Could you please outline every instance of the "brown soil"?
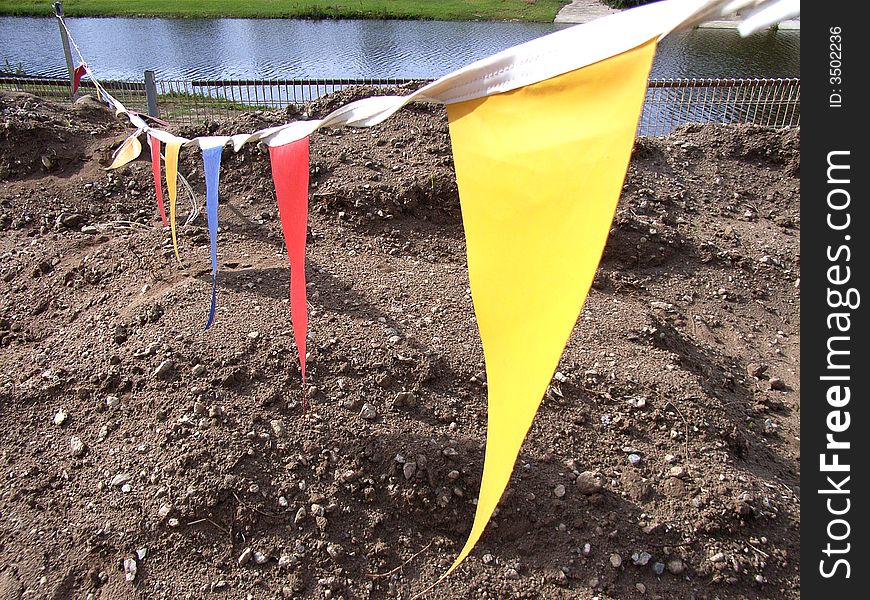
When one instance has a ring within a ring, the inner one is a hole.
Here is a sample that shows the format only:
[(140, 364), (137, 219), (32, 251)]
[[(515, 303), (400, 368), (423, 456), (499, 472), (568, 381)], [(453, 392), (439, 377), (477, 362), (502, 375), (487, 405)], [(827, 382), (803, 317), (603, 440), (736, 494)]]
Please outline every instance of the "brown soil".
[[(486, 393), (482, 351), (472, 317), (461, 219), (445, 117), (439, 108), (415, 105), (373, 130), (324, 130), (313, 135), (308, 266), (310, 321), (309, 387), (302, 389), (288, 313), (288, 272), (266, 155), (255, 147), (225, 155), (222, 173), (219, 293), (216, 324), (204, 333), (211, 283), (204, 215), (181, 233), (183, 266), (176, 263), (155, 207), (149, 164), (143, 160), (112, 174), (100, 168), (129, 130), (93, 104), (58, 106), (29, 96), (0, 96), (0, 413), (0, 598), (408, 598), (444, 573), (470, 530), (483, 459)], [(799, 599), (799, 133), (740, 127), (689, 127), (663, 139), (639, 140), (601, 269), (575, 332), (523, 449), (506, 496), (473, 556), (428, 598)], [(288, 119), (286, 113), (265, 113), (196, 128), (234, 132)], [(188, 152), (181, 168), (204, 200), (201, 159)], [(136, 559), (136, 580), (125, 582), (124, 559)], [(377, 419), (360, 418), (363, 403), (375, 406)], [(349, 96), (308, 107), (315, 115)]]

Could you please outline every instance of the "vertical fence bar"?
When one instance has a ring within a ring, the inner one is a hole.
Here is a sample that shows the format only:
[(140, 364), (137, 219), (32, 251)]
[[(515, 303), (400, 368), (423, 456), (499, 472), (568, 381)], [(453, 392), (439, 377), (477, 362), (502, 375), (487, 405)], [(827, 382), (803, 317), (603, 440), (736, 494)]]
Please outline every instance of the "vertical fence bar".
[(748, 119), (748, 123), (756, 123), (758, 119), (759, 108), (762, 108), (762, 115), (763, 113), (763, 102), (762, 98), (763, 92), (762, 84), (757, 80), (752, 80), (751, 86), (750, 101), (753, 107), (752, 115)]
[(157, 93), (154, 70), (144, 70), (145, 97), (146, 96), (148, 114), (153, 117), (159, 117), (157, 101)]
[(799, 109), (800, 105), (800, 82), (798, 81), (795, 88), (795, 96), (794, 100), (791, 104), (791, 115), (789, 121), (789, 126), (800, 126), (800, 113)]
[(771, 110), (772, 116), (773, 127), (778, 127), (780, 112), (782, 106), (781, 101), (783, 90), (785, 86), (785, 82), (781, 81), (776, 81), (774, 88), (774, 93), (772, 103), (773, 105)]
[(737, 90), (736, 86), (728, 85), (726, 86), (727, 94), (725, 95), (725, 99), (722, 103), (723, 108), (722, 113), (722, 118), (721, 123), (726, 124), (730, 122), (731, 116), (731, 112), (732, 102), (731, 98), (733, 92)]

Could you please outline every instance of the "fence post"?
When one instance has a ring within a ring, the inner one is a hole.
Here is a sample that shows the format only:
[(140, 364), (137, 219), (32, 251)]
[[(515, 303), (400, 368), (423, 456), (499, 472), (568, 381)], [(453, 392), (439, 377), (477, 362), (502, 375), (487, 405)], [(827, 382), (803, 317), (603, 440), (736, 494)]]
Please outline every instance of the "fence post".
[(153, 117), (159, 117), (159, 113), (157, 103), (157, 92), (154, 72), (151, 70), (144, 70), (144, 76), (145, 90), (149, 115)]
[(66, 61), (71, 87), (73, 82), (75, 68), (73, 63), (68, 36), (63, 23), (62, 18), (64, 14), (61, 0), (54, 3), (55, 13), (58, 23), (61, 39)]

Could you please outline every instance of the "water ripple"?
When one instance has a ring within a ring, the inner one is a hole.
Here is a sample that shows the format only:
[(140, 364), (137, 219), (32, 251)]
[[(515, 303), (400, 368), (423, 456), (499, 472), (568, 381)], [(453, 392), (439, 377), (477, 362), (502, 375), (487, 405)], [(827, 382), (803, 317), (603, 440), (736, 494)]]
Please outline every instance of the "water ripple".
[[(349, 20), (231, 19), (77, 18), (66, 21), (92, 68), (105, 79), (141, 80), (143, 71), (152, 68), (160, 79), (273, 78), (357, 78), (376, 77), (435, 78), (509, 47), (565, 27), (548, 23), (466, 22)], [(799, 32), (766, 32), (745, 40), (729, 30), (698, 30), (669, 37), (658, 51), (653, 77), (718, 77), (799, 76)], [(30, 75), (65, 76), (66, 70), (56, 22), (53, 18), (0, 17), (0, 71), (20, 66)]]

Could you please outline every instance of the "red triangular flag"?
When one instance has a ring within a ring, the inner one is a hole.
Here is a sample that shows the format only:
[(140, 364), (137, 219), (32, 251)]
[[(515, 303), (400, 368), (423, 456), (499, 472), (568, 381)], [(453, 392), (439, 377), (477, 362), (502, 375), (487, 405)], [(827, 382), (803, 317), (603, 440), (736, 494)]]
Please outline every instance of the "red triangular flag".
[(86, 72), (86, 67), (82, 62), (75, 70), (73, 74), (72, 89), (72, 95), (75, 94), (79, 86), (81, 78)]
[(305, 251), (307, 227), (309, 168), (309, 138), (305, 138), (283, 145), (269, 148), (273, 179), (275, 186), (280, 219), (291, 269), (290, 292), (290, 302), (291, 320), (300, 361), (303, 383), (305, 379), (305, 367), (307, 324), (307, 307), (305, 269)]
[(152, 171), (154, 180), (157, 203), (164, 226), (169, 226), (165, 212), (162, 191), (161, 179), (160, 152), (160, 140), (149, 134), (148, 138), (149, 140), (151, 151)]

